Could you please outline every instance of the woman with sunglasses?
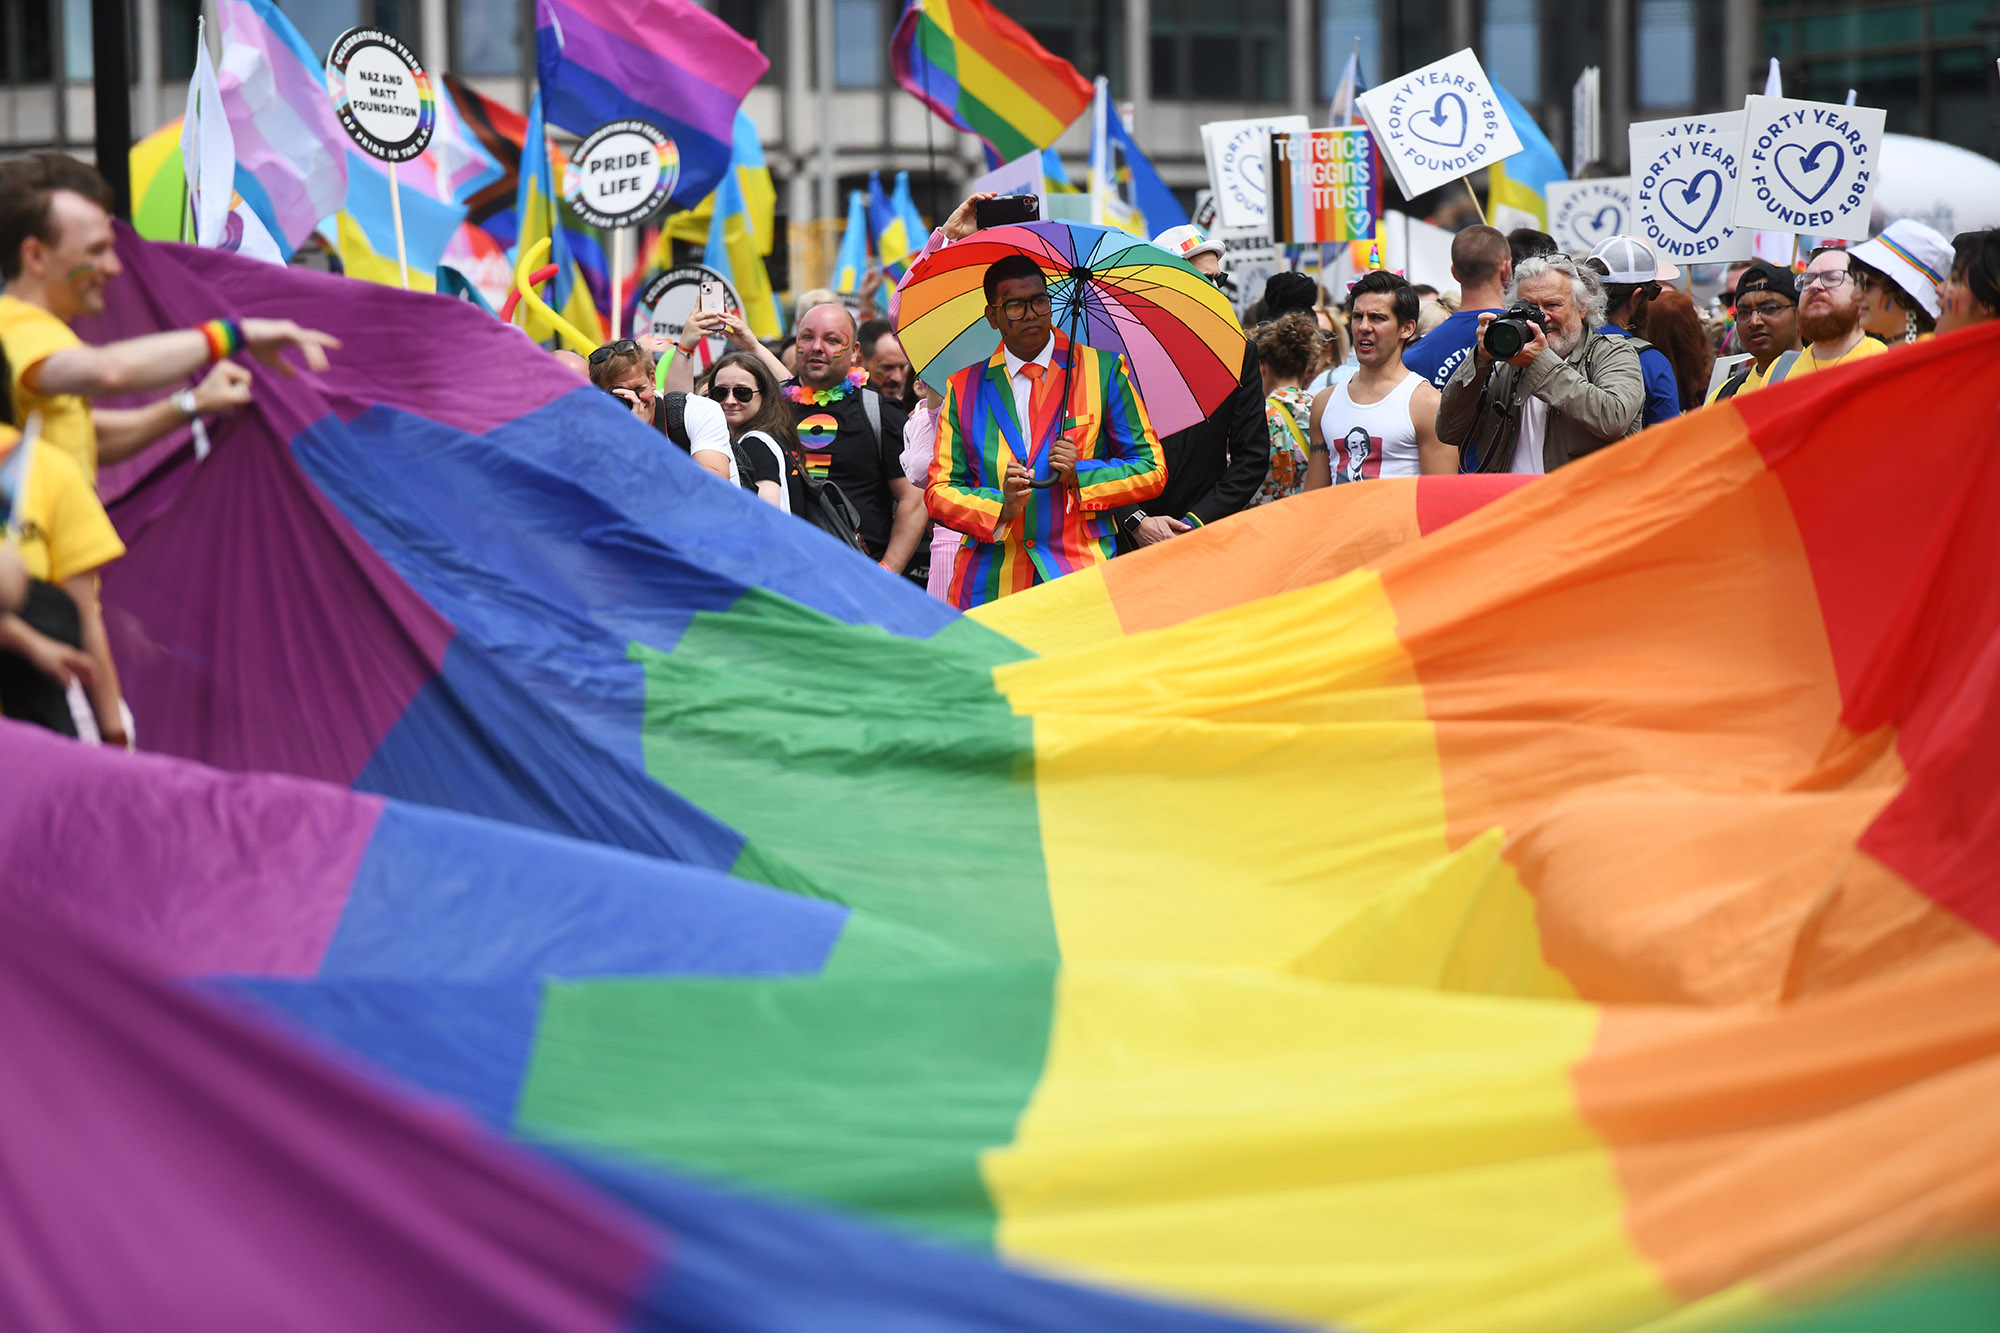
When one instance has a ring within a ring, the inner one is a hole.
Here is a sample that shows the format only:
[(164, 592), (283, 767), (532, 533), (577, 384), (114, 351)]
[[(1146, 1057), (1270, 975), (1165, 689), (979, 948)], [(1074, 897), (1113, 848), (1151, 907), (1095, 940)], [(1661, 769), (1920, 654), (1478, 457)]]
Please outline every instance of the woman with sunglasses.
[(790, 514), (803, 514), (806, 498), (792, 415), (769, 368), (758, 355), (733, 350), (720, 357), (706, 377), (704, 393), (720, 406), (740, 461), (746, 463), (760, 497)]
[[(588, 366), (591, 382), (623, 402), (638, 420), (672, 437), (665, 401), (656, 393), (654, 355), (636, 340), (625, 338), (600, 346), (589, 355)], [(725, 417), (714, 404), (689, 397), (684, 404), (682, 426), (687, 438), (673, 441), (686, 447), (695, 463), (733, 485), (741, 484), (737, 460), (730, 443)]]

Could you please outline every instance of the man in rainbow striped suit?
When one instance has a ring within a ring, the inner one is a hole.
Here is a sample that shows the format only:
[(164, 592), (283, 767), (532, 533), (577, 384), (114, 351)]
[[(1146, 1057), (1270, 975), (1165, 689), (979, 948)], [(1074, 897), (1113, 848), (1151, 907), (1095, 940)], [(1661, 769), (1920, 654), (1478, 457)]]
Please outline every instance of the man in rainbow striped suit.
[(984, 275), (985, 317), (1003, 339), (991, 359), (950, 376), (938, 424), (936, 448), (925, 491), (926, 506), (938, 522), (965, 535), (950, 583), (950, 601), (965, 610), (1111, 558), (1115, 550), (1113, 509), (1157, 496), (1167, 483), (1162, 451), (1122, 358), (1075, 344), (1053, 330), (1050, 296), (1040, 266), (1023, 254), (996, 261)]

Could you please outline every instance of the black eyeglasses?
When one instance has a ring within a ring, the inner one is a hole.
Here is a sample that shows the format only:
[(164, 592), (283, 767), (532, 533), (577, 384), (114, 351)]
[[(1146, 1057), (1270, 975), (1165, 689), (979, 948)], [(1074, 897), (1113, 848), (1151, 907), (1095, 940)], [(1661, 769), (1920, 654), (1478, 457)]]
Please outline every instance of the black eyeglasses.
[(732, 397), (739, 403), (750, 403), (760, 392), (755, 386), (733, 385), (712, 385), (708, 391), (708, 395), (713, 401), (722, 402)]
[(637, 352), (640, 346), (634, 339), (624, 338), (601, 346), (591, 352), (588, 358), (588, 364), (593, 365), (601, 364), (612, 356)]
[(1034, 297), (1004, 301), (1000, 306), (1003, 314), (1009, 321), (1019, 321), (1031, 311), (1037, 315), (1045, 315), (1051, 312), (1052, 304), (1050, 296), (1045, 292)]

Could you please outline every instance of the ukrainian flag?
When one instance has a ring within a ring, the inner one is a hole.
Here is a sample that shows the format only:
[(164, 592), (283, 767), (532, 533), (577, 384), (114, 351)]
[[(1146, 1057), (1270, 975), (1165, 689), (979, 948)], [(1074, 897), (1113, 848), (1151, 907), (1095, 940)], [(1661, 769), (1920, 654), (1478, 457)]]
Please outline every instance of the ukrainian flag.
[(1523, 147), (1521, 152), (1491, 167), (1489, 174), (1488, 220), (1503, 231), (1519, 226), (1531, 226), (1539, 230), (1547, 230), (1548, 214), (1545, 192), (1548, 183), (1568, 179), (1560, 157), (1532, 117), (1508, 91), (1495, 82), (1492, 88)]
[[(572, 349), (588, 354), (602, 337), (602, 325), (587, 285), (583, 280), (558, 212), (561, 195), (549, 151), (539, 90), (532, 100), (525, 138), (516, 207), (519, 228), (515, 259), (545, 238), (550, 240), (549, 262), (560, 266), (546, 297), (549, 305), (592, 342)], [(525, 301), (518, 307), (521, 326), (538, 342), (559, 336), (574, 342)]]

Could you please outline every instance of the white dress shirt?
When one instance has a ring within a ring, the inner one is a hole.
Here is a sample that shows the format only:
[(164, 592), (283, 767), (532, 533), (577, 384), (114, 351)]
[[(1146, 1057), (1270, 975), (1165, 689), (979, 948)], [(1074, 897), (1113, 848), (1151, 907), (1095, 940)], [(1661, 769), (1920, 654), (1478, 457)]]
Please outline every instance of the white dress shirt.
[(1023, 453), (1019, 456), (1024, 465), (1028, 463), (1030, 454), (1035, 446), (1030, 409), (1034, 380), (1021, 373), (1021, 367), (1031, 363), (1043, 367), (1045, 376), (1051, 368), (1055, 338), (1052, 333), (1032, 362), (1022, 360), (1003, 346), (1003, 353), (1013, 395), (1017, 418), (1021, 428)]

